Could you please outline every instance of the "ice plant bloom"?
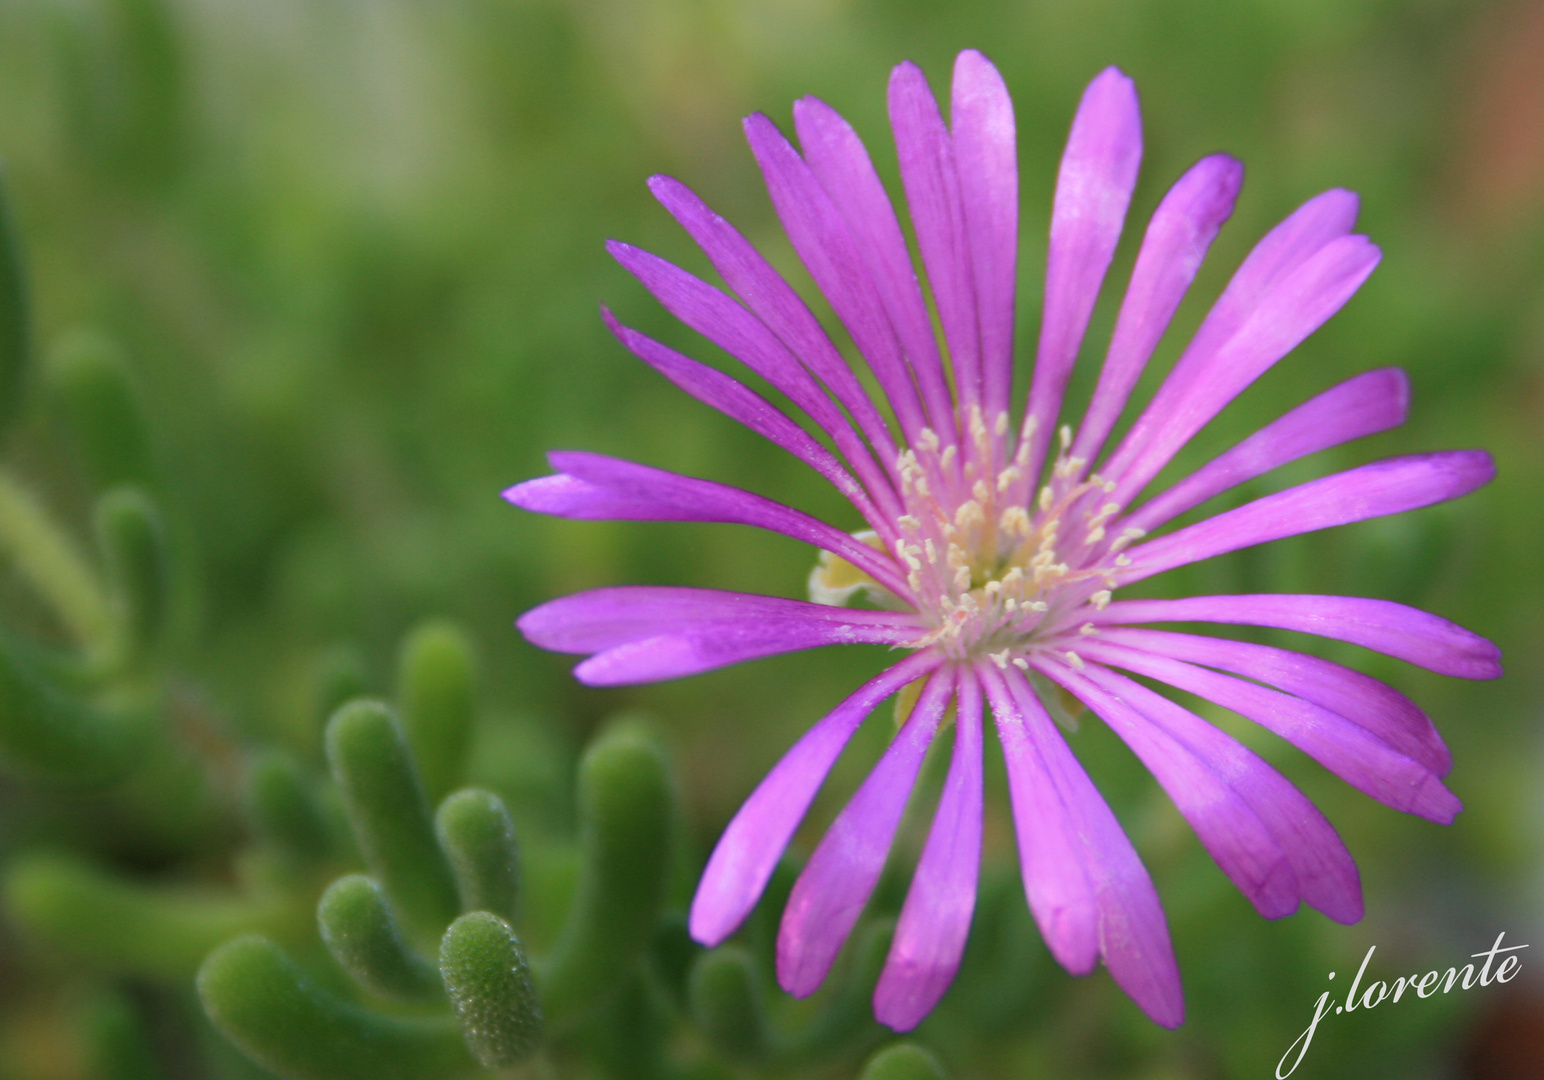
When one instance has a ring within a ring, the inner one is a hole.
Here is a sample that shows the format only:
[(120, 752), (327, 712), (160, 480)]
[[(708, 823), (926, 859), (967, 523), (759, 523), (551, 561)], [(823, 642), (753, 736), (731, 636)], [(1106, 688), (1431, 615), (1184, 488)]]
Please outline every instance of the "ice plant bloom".
[(1160, 1025), (1183, 1021), (1181, 986), (1161, 906), (1145, 867), (1042, 701), (1058, 686), (1108, 724), (1155, 775), (1221, 868), (1267, 919), (1307, 904), (1345, 924), (1363, 914), (1357, 867), (1327, 819), (1271, 766), (1224, 732), (1130, 676), (1136, 675), (1195, 694), (1260, 723), (1378, 802), (1445, 824), (1461, 809), (1443, 781), (1452, 759), (1428, 717), (1400, 692), (1338, 664), (1276, 648), (1140, 626), (1180, 622), (1274, 626), (1352, 642), (1452, 676), (1489, 679), (1501, 673), (1493, 644), (1443, 619), (1385, 600), (1313, 595), (1200, 596), (1174, 600), (1115, 599), (1121, 588), (1172, 568), (1270, 540), (1433, 504), (1475, 490), (1494, 475), (1488, 454), (1464, 450), (1383, 460), (1283, 490), (1167, 533), (1159, 529), (1210, 498), (1302, 456), (1398, 425), (1407, 413), (1407, 379), (1393, 368), (1362, 373), (1299, 406), (1159, 495), (1137, 502), (1155, 475), (1230, 401), (1339, 309), (1372, 271), (1380, 252), (1353, 228), (1358, 199), (1339, 189), (1314, 197), (1261, 240), (1239, 268), (1160, 388), (1112, 450), (1105, 443), (1238, 193), (1243, 169), (1229, 156), (1206, 157), (1181, 177), (1156, 210), (1144, 236), (1089, 409), (1075, 430), (1057, 424), (1065, 386), (1123, 225), (1142, 150), (1134, 84), (1112, 67), (1086, 88), (1062, 160), (1052, 213), (1043, 315), (1026, 404), (1012, 405), (1018, 198), (1013, 110), (999, 73), (973, 50), (955, 64), (948, 127), (918, 67), (900, 64), (889, 83), (889, 108), (922, 274), (914, 264), (895, 210), (858, 136), (828, 105), (808, 97), (793, 108), (799, 150), (759, 113), (744, 126), (786, 233), (885, 397), (876, 404), (796, 292), (734, 228), (674, 179), (654, 177), (651, 190), (708, 255), (727, 292), (626, 243), (610, 251), (676, 316), (746, 365), (808, 416), (824, 442), (744, 385), (604, 316), (622, 344), (680, 388), (782, 446), (839, 488), (868, 527), (852, 534), (754, 493), (589, 453), (551, 453), (555, 473), (506, 491), (516, 506), (569, 518), (738, 522), (797, 537), (822, 549), (807, 601), (690, 588), (608, 587), (548, 602), (518, 621), (535, 645), (585, 655), (576, 676), (597, 687), (673, 678), (767, 655), (837, 643), (885, 643), (907, 654), (816, 723), (755, 790), (716, 845), (690, 909), (691, 934), (710, 947), (730, 936), (752, 908), (825, 776), (860, 722), (882, 701), (910, 686), (916, 701), (883, 757), (831, 826), (799, 876), (780, 924), (778, 981), (798, 997), (819, 986), (874, 888), (926, 751), (952, 708), (956, 732), (947, 779), (874, 996), (876, 1016), (897, 1031), (912, 1028), (933, 1008), (956, 974), (972, 916), (981, 846), (983, 717), (989, 709), (1004, 751), (1026, 898), (1050, 951), (1071, 974), (1088, 974), (1102, 958), (1115, 981)]

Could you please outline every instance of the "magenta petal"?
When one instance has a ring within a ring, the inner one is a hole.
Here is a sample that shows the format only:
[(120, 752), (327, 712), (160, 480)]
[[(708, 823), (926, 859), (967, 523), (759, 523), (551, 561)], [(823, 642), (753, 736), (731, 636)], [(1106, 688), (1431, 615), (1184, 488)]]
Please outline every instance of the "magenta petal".
[(951, 95), (952, 139), (971, 259), (978, 317), (984, 404), (989, 424), (1009, 408), (1013, 374), (1014, 322), (1018, 236), (1018, 185), (1015, 124), (1012, 104), (999, 72), (980, 52), (966, 49), (956, 58)]
[(1107, 682), (1097, 679), (1104, 670), (1097, 665), (1085, 665), (1085, 675), (1047, 657), (1041, 657), (1036, 668), (1089, 706), (1129, 746), (1166, 791), (1218, 865), (1265, 918), (1281, 918), (1298, 908), (1299, 884), (1289, 858), (1268, 827), (1242, 796), (1190, 749), (1151, 720)]
[(1211, 354), (1190, 365), (1178, 364), (1126, 440), (1128, 445), (1145, 433), (1147, 437), (1130, 461), (1112, 461), (1105, 474), (1119, 483), (1113, 501), (1128, 504), (1189, 440), (1243, 390), (1323, 324), (1345, 304), (1376, 267), (1382, 253), (1362, 236), (1347, 236), (1331, 241), (1279, 282), (1260, 302), (1238, 331)]
[(946, 446), (955, 441), (954, 411), (932, 325), (900, 225), (891, 202), (859, 137), (834, 109), (815, 98), (803, 98), (794, 105), (795, 126), (806, 161), (848, 225), (922, 395), (930, 426)]
[(1411, 510), (1465, 495), (1492, 480), (1496, 469), (1489, 454), (1482, 451), (1453, 451), (1389, 459), (1325, 477), (1262, 498), (1131, 549), (1131, 565), (1114, 573), (1121, 585), (1137, 581), (1167, 569), (1283, 537)]
[[(885, 467), (890, 468), (896, 451), (893, 438), (875, 405), (805, 303), (789, 285), (738, 231), (683, 185), (667, 176), (651, 177), (650, 190), (701, 247), (727, 285), (804, 366), (825, 384), (854, 420)], [(848, 460), (858, 467), (849, 453)]]
[(1303, 632), (1355, 644), (1389, 655), (1442, 674), (1471, 679), (1492, 679), (1501, 676), (1500, 650), (1488, 640), (1448, 620), (1405, 605), (1379, 599), (1303, 594), (1253, 594), (1193, 597), (1176, 600), (1135, 600), (1114, 602), (1104, 611), (1089, 614), (1095, 623), (1118, 624), (1196, 622), (1263, 626)]
[(689, 587), (619, 586), (591, 590), (553, 600), (527, 612), (516, 622), (521, 632), (534, 644), (553, 651), (584, 654), (599, 652), (632, 642), (724, 624), (758, 622), (853, 628), (865, 635), (891, 635), (891, 643), (922, 634), (915, 615), (843, 608), (784, 598)]
[(899, 918), (890, 949), (874, 995), (875, 1018), (898, 1032), (909, 1031), (930, 1013), (954, 979), (963, 954), (974, 909), (980, 860), (983, 809), (982, 770), (982, 695), (971, 668), (960, 667), (958, 676), (956, 738), (950, 769), (929, 836)]
[(692, 901), (688, 925), (693, 939), (710, 947), (718, 945), (735, 930), (754, 907), (790, 839), (830, 769), (855, 730), (876, 705), (915, 679), (925, 676), (940, 663), (939, 658), (925, 651), (912, 655), (863, 686), (805, 734), (762, 781), (734, 817), (716, 844)]
[(852, 338), (854, 344), (880, 384), (909, 443), (915, 443), (927, 421), (894, 333), (857, 245), (842, 216), (808, 166), (767, 117), (755, 113), (744, 121), (745, 133), (760, 166), (777, 214), (796, 252)]
[(1214, 496), (1303, 456), (1403, 424), (1408, 409), (1409, 383), (1403, 372), (1394, 368), (1372, 370), (1337, 385), (1287, 413), (1158, 496), (1121, 521), (1121, 526), (1140, 528), (1148, 532)]
[(1215, 155), (1198, 162), (1172, 188), (1157, 209), (1147, 229), (1120, 312), (1099, 381), (1069, 456), (1091, 462), (1098, 454), (1196, 274), (1213, 240), (1233, 209), (1243, 178), (1243, 165), (1226, 155)]
[(1142, 148), (1140, 115), (1134, 83), (1112, 66), (1091, 81), (1082, 98), (1061, 163), (1051, 221), (1043, 319), (1022, 436), (1031, 446), (1025, 475), (1033, 486), (1059, 414), (1065, 389), (1102, 284), (1118, 242), (1140, 164)]
[(889, 110), (897, 148), (900, 172), (917, 241), (945, 335), (961, 405), (965, 410), (982, 404), (980, 344), (971, 251), (952, 141), (922, 71), (907, 61), (894, 68), (889, 87)]
[[(996, 713), (1002, 698), (1012, 699), (1007, 724), (999, 718), (999, 733), (1017, 740), (1026, 736), (1034, 745), (1044, 769), (1044, 780), (1056, 789), (1072, 828), (1073, 857), (1084, 866), (1097, 914), (1097, 945), (1113, 980), (1156, 1022), (1171, 1029), (1183, 1022), (1184, 1006), (1178, 971), (1162, 908), (1153, 884), (1120, 824), (1060, 735), (1026, 678), (1014, 667), (999, 673), (988, 664), (977, 669)], [(1046, 830), (1046, 822), (1035, 822), (1030, 827)], [(1020, 733), (1009, 735), (1017, 725)]]
[(898, 595), (909, 598), (910, 592), (891, 559), (851, 536), (794, 509), (737, 488), (595, 454), (567, 451), (549, 453), (549, 459), (566, 477), (549, 477), (515, 486), (504, 493), (504, 498), (528, 510), (585, 520), (662, 520), (745, 524), (777, 532), (829, 550), (857, 566)]
[(1149, 720), (1184, 745), (1238, 793), (1273, 834), (1291, 862), (1303, 900), (1332, 919), (1348, 925), (1358, 921), (1364, 913), (1357, 867), (1334, 828), (1308, 799), (1273, 768), (1225, 732), (1159, 694), (1100, 665), (1086, 665), (1086, 678), (1125, 700)]
[(1079, 649), (1084, 656), (1172, 685), (1234, 711), (1285, 739), (1356, 789), (1386, 805), (1443, 824), (1450, 824), (1463, 806), (1434, 773), (1408, 757), (1397, 753), (1356, 725), (1335, 714), (1302, 699), (1180, 661), (1105, 642), (1086, 640)]
[(1319, 658), (1262, 645), (1194, 635), (1151, 630), (1111, 628), (1101, 632), (1102, 639), (1174, 658), (1225, 670), (1269, 685), (1312, 702), (1353, 722), (1395, 750), (1417, 761), (1440, 777), (1451, 771), (1452, 757), (1428, 716), (1403, 694), (1363, 674)]
[(875, 768), (830, 827), (794, 885), (780, 927), (777, 944), (777, 973), (780, 986), (795, 997), (806, 997), (820, 986), (867, 902), (881, 872), (919, 770), (954, 689), (953, 669), (945, 668), (933, 674), (906, 721)]
[(603, 309), (603, 317), (611, 330), (627, 348), (681, 389), (780, 446), (828, 480), (856, 506), (870, 524), (877, 527), (883, 522), (866, 492), (822, 444), (770, 403), (729, 376), (686, 357), (642, 334), (621, 324)]

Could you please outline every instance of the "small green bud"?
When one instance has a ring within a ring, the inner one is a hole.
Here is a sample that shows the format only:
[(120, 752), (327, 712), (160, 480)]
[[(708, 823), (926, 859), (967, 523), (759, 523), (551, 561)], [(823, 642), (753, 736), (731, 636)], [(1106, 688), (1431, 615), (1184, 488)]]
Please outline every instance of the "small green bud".
[(323, 941), (340, 966), (364, 987), (381, 996), (410, 1001), (437, 997), (442, 989), (437, 972), (410, 950), (399, 932), (381, 888), (363, 875), (348, 875), (333, 883), (321, 897), (316, 914)]
[(468, 1049), (481, 1065), (490, 1068), (513, 1064), (533, 1054), (541, 1043), (542, 1019), (526, 958), (516, 936), (506, 922), (490, 912), (478, 911), (461, 916), (448, 928), (440, 947), (440, 969)]
[(152, 500), (140, 489), (120, 486), (100, 498), (95, 511), (96, 533), (108, 572), (108, 582), (116, 607), (124, 657), (129, 663), (154, 657), (162, 642), (169, 612), (171, 577), (166, 536), (158, 510)]
[(512, 822), (502, 801), (492, 793), (475, 789), (465, 789), (449, 796), (441, 803), (436, 819), (437, 832), (441, 846), (449, 861), (456, 880), (463, 910), (492, 912), (510, 922), (514, 922), (519, 896), (520, 876), (517, 845)]
[(456, 887), (436, 838), (410, 752), (390, 710), (382, 703), (361, 699), (341, 707), (329, 723), (326, 735), (327, 754), (331, 769), (341, 791), (356, 838), (373, 877), (379, 881), (415, 939), (434, 940), (460, 911)]
[(158, 481), (145, 417), (124, 354), (111, 340), (88, 330), (75, 330), (60, 338), (48, 355), (46, 371), (50, 388), (61, 405), (85, 469), (94, 486), (101, 491), (125, 483), (155, 489)]
[(226, 943), (208, 956), (198, 973), (197, 987), (207, 1015), (220, 1031), (260, 1065), (289, 1080), (462, 1080), (471, 1069), (458, 1029), (449, 1019), (425, 1020), (388, 1017), (345, 1003), (316, 989), (278, 947), (259, 935), (247, 935)]
[(398, 702), (428, 798), (434, 803), (463, 782), (475, 708), (475, 665), (471, 643), (456, 625), (444, 622), (428, 622), (417, 628), (404, 642), (399, 660)]
[(311, 785), (291, 757), (281, 751), (266, 751), (255, 757), (248, 768), (245, 780), (245, 802), (248, 818), (254, 831), (287, 858), (300, 865), (315, 865), (331, 854), (333, 846), (324, 812)]
[(648, 943), (663, 906), (671, 861), (675, 794), (662, 748), (639, 725), (617, 725), (598, 739), (583, 756), (579, 771), (580, 840), (582, 863), (578, 894), (543, 979), (543, 1005), (555, 1024), (568, 1022), (598, 1002), (626, 973)]
[(898, 1042), (879, 1051), (870, 1058), (861, 1072), (859, 1080), (945, 1080), (946, 1075), (941, 1065), (931, 1053), (912, 1042)]
[(712, 1047), (725, 1058), (740, 1063), (754, 1063), (768, 1054), (771, 1041), (765, 1012), (762, 987), (754, 962), (745, 950), (732, 946), (724, 946), (698, 956), (691, 973), (689, 990), (692, 1016)]

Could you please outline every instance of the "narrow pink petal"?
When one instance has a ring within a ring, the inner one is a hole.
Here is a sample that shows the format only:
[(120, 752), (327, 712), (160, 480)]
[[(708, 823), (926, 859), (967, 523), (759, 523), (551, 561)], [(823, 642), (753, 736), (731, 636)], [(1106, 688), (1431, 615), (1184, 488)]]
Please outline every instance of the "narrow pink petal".
[(760, 166), (777, 214), (796, 252), (852, 338), (854, 344), (880, 384), (909, 443), (915, 443), (927, 420), (895, 335), (854, 238), (838, 210), (808, 166), (767, 117), (758, 113), (745, 119), (744, 131)]
[(909, 631), (913, 637), (921, 635), (916, 615), (835, 607), (785, 598), (699, 588), (662, 586), (620, 586), (595, 589), (555, 599), (525, 613), (516, 624), (531, 643), (553, 651), (581, 654), (595, 653), (636, 641), (730, 623), (802, 623), (860, 628), (863, 634), (894, 634), (897, 641)]
[(1047, 732), (1040, 728), (1037, 709), (1023, 707), (998, 673), (986, 663), (975, 669), (991, 706), (1004, 755), (1026, 899), (1046, 945), (1057, 961), (1073, 975), (1086, 975), (1096, 967), (1099, 953), (1099, 913), (1086, 865), (1090, 859), (1077, 817), (1053, 777), (1046, 755)]
[(1359, 875), (1353, 859), (1331, 824), (1305, 796), (1263, 760), (1217, 727), (1146, 687), (1097, 664), (1087, 664), (1085, 676), (1142, 713), (1152, 723), (1183, 744), (1238, 793), (1274, 835), (1291, 862), (1304, 902), (1337, 921), (1348, 925), (1359, 921), (1363, 912)]
[(1098, 947), (1112, 978), (1154, 1022), (1173, 1029), (1183, 1022), (1184, 1007), (1179, 975), (1162, 908), (1149, 876), (1118, 821), (1069, 748), (1022, 673), (1011, 667), (998, 676), (982, 667), (983, 677), (1000, 678), (1017, 704), (1031, 739), (1036, 741), (1050, 780), (1059, 790), (1076, 828), (1076, 834), (1098, 912)]
[(503, 497), (524, 509), (583, 520), (656, 520), (715, 522), (751, 525), (786, 535), (829, 550), (859, 567), (898, 596), (909, 598), (910, 592), (891, 558), (847, 534), (796, 510), (741, 489), (591, 453), (568, 451), (549, 453), (549, 461), (566, 476), (529, 481), (506, 491)]
[(1052, 215), (1042, 326), (1021, 438), (1031, 445), (1026, 472), (1027, 484), (1034, 485), (1061, 408), (1063, 395), (1103, 281), (1114, 254), (1137, 177), (1142, 150), (1140, 113), (1134, 83), (1113, 66), (1096, 77), (1086, 89), (1075, 117), (1059, 173)]
[(1288, 856), (1272, 832), (1240, 794), (1183, 743), (1174, 738), (1097, 675), (1104, 670), (1097, 665), (1086, 665), (1084, 675), (1046, 655), (1040, 656), (1035, 668), (1089, 706), (1133, 751), (1163, 787), (1218, 865), (1266, 919), (1280, 918), (1297, 910), (1300, 887)]
[(806, 97), (794, 105), (795, 126), (806, 161), (849, 228), (923, 398), (929, 425), (947, 446), (955, 441), (954, 411), (932, 325), (907, 245), (891, 202), (859, 137), (845, 120), (823, 101)]
[(1122, 624), (1192, 622), (1249, 625), (1293, 630), (1358, 645), (1446, 675), (1472, 679), (1492, 679), (1501, 676), (1500, 650), (1488, 640), (1441, 617), (1401, 604), (1380, 599), (1304, 594), (1247, 594), (1193, 597), (1176, 600), (1133, 600), (1112, 602), (1103, 612), (1090, 612), (1088, 618), (1097, 624)]
[(1376, 267), (1382, 253), (1363, 236), (1348, 236), (1331, 241), (1274, 287), (1260, 302), (1245, 324), (1209, 357), (1182, 371), (1177, 367), (1166, 382), (1172, 396), (1131, 466), (1121, 471), (1112, 465), (1107, 475), (1119, 484), (1111, 499), (1127, 505), (1198, 431), (1249, 385), (1341, 309)]
[(1270, 294), (1292, 273), (1299, 269), (1329, 243), (1348, 234), (1355, 222), (1359, 202), (1353, 193), (1336, 188), (1311, 199), (1266, 235), (1245, 259), (1175, 365), (1173, 370), (1102, 471), (1108, 477), (1123, 472), (1142, 450), (1153, 431), (1171, 413), (1182, 391), (1191, 384), (1195, 371), (1210, 366), (1219, 350), (1240, 330)]
[(1096, 458), (1219, 231), (1232, 212), (1243, 178), (1243, 165), (1226, 155), (1214, 155), (1197, 163), (1174, 185), (1150, 220), (1120, 312), (1096, 390), (1069, 454), (1090, 463)]
[(874, 997), (875, 1018), (898, 1032), (909, 1031), (931, 1012), (954, 979), (963, 954), (974, 909), (980, 860), (983, 809), (982, 768), (982, 700), (979, 686), (970, 668), (961, 666), (958, 673), (956, 739), (950, 769), (929, 836), (906, 899)]
[(694, 940), (714, 948), (735, 931), (754, 906), (822, 782), (859, 724), (881, 701), (940, 665), (940, 657), (919, 651), (867, 683), (807, 732), (758, 785), (722, 834), (708, 862), (690, 907), (689, 928)]
[(1396, 751), (1417, 761), (1440, 777), (1449, 774), (1452, 758), (1430, 718), (1405, 695), (1363, 674), (1322, 659), (1264, 645), (1162, 631), (1111, 627), (1101, 633), (1102, 639), (1170, 657), (1225, 670), (1267, 684), (1311, 702), (1352, 721)]
[(1403, 372), (1393, 367), (1363, 373), (1332, 388), (1289, 412), (1156, 497), (1119, 523), (1124, 527), (1137, 527), (1149, 532), (1208, 499), (1285, 464), (1316, 452), (1403, 424), (1408, 410), (1409, 384)]
[(1388, 806), (1448, 825), (1463, 806), (1433, 772), (1409, 758), (1394, 751), (1356, 725), (1327, 710), (1299, 698), (1176, 660), (1105, 642), (1086, 639), (1080, 644), (1080, 655), (1169, 684), (1239, 713), (1289, 742), (1356, 789)]
[(1008, 410), (1013, 379), (1016, 266), (1018, 239), (1018, 189), (1015, 122), (1011, 100), (998, 70), (979, 51), (965, 50), (957, 56), (950, 99), (952, 140), (969, 244), (978, 317), (984, 404), (989, 424)]
[[(805, 303), (763, 256), (731, 225), (682, 184), (667, 176), (655, 175), (648, 181), (653, 194), (700, 246), (727, 285), (804, 366), (824, 384), (847, 411), (887, 470), (891, 469), (896, 452), (895, 442), (876, 406)], [(843, 452), (858, 467), (844, 447)]]
[(888, 103), (898, 154), (899, 168), (916, 237), (949, 350), (955, 384), (963, 411), (982, 404), (981, 352), (971, 252), (953, 146), (936, 101), (919, 67), (906, 61), (895, 68), (890, 79)]
[(816, 471), (846, 496), (872, 526), (879, 528), (884, 522), (864, 488), (847, 472), (826, 447), (763, 398), (729, 376), (689, 358), (618, 322), (609, 311), (602, 309), (606, 325), (630, 351), (684, 391), (773, 442)]
[(810, 372), (766, 324), (727, 295), (656, 255), (614, 240), (608, 243), (608, 251), (677, 318), (715, 343), (774, 386), (814, 420), (834, 442), (888, 512), (899, 513), (893, 488), (849, 423)]
[(1465, 495), (1492, 480), (1496, 468), (1489, 454), (1482, 451), (1452, 451), (1389, 459), (1328, 476), (1259, 499), (1129, 550), (1130, 565), (1115, 572), (1116, 581), (1126, 585), (1170, 568), (1277, 539), (1423, 507)]
[(777, 976), (782, 989), (796, 997), (806, 997), (820, 986), (877, 883), (918, 772), (954, 690), (953, 669), (942, 668), (931, 677), (908, 718), (873, 771), (830, 827), (796, 882), (783, 915), (777, 943)]

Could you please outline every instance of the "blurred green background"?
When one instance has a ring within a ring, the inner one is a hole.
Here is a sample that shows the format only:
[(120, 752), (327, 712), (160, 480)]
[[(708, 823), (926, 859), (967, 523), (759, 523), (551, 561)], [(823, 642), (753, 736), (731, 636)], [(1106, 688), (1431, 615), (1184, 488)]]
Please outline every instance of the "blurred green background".
[[(693, 869), (751, 787), (801, 731), (885, 661), (883, 650), (846, 649), (778, 658), (657, 687), (587, 691), (510, 627), (520, 611), (574, 589), (617, 583), (690, 584), (800, 597), (813, 555), (792, 541), (731, 527), (557, 522), (510, 509), (498, 491), (544, 471), (547, 448), (588, 448), (741, 485), (856, 529), (856, 517), (812, 475), (634, 362), (602, 328), (597, 305), (695, 357), (723, 359), (667, 316), (602, 250), (616, 236), (707, 274), (706, 263), (646, 192), (650, 173), (679, 176), (787, 268), (794, 263), (739, 134), (739, 117), (761, 109), (785, 126), (795, 97), (819, 95), (854, 122), (897, 191), (883, 101), (888, 69), (909, 57), (941, 92), (958, 49), (980, 47), (1002, 70), (1018, 111), (1022, 206), (1020, 356), (1033, 346), (1055, 166), (1082, 86), (1106, 64), (1120, 64), (1142, 92), (1147, 154), (1113, 282), (1125, 282), (1141, 223), (1183, 168), (1219, 149), (1246, 162), (1245, 191), (1177, 321), (1191, 329), (1255, 239), (1305, 198), (1334, 185), (1356, 190), (1384, 263), (1349, 306), (1199, 438), (1185, 468), (1329, 385), (1373, 366), (1403, 366), (1415, 391), (1407, 426), (1259, 480), (1237, 499), (1388, 454), (1478, 445), (1497, 457), (1498, 481), (1457, 504), (1287, 542), (1164, 576), (1154, 592), (1317, 591), (1396, 598), (1454, 619), (1501, 644), (1509, 673), (1497, 684), (1465, 685), (1366, 654), (1292, 640), (1394, 683), (1427, 708), (1454, 752), (1450, 785), (1468, 809), (1446, 829), (1379, 807), (1280, 745), (1251, 738), (1326, 811), (1360, 861), (1368, 916), (1348, 929), (1309, 912), (1267, 924), (1217, 871), (1161, 792), (1109, 733), (1087, 723), (1073, 743), (1134, 837), (1167, 907), (1189, 1002), (1189, 1021), (1173, 1034), (1150, 1025), (1102, 974), (1073, 981), (1030, 945), (1031, 990), (1005, 1002), (962, 982), (918, 1033), (959, 1077), (1266, 1077), (1305, 1025), (1332, 969), (1341, 988), (1370, 945), (1379, 978), (1458, 963), (1496, 938), (1544, 947), (1544, 740), (1541, 736), (1544, 453), (1544, 4), (1440, 0), (1126, 0), (932, 4), (916, 0), (8, 0), (0, 6), (0, 161), (28, 264), (39, 352), (79, 326), (111, 333), (129, 356), (176, 523), (203, 582), (183, 648), (185, 681), (234, 746), (276, 742), (315, 756), (318, 671), (389, 691), (396, 643), (422, 617), (449, 614), (469, 629), (482, 657), (485, 740), (516, 729), (541, 742), (556, 776), (606, 715), (637, 706), (658, 716), (679, 763)], [(1544, 1007), (1528, 951), (1517, 982), (1325, 1020), (1298, 1077), (1544, 1076)], [(0, 1079), (64, 1080), (85, 1075), (60, 1020), (80, 969), (0, 928)], [(56, 836), (152, 879), (173, 861), (220, 881), (218, 846), (190, 856), (175, 838), (85, 827), (65, 811), (40, 817), (31, 782), (0, 780), (0, 851)], [(83, 534), (91, 501), (45, 394), (29, 394), (3, 449), (12, 468)], [(839, 765), (799, 841), (806, 851), (875, 758), (889, 728), (877, 715)], [(1012, 878), (1014, 852), (999, 758), (989, 762), (987, 878)], [(59, 632), (13, 579), (0, 583), (7, 621), (45, 639)], [(1110, 287), (1097, 312), (1080, 385), (1085, 398), (1119, 298)], [(921, 842), (913, 821), (896, 860), (904, 870)], [(1174, 332), (1159, 353), (1160, 372), (1185, 337)]]

